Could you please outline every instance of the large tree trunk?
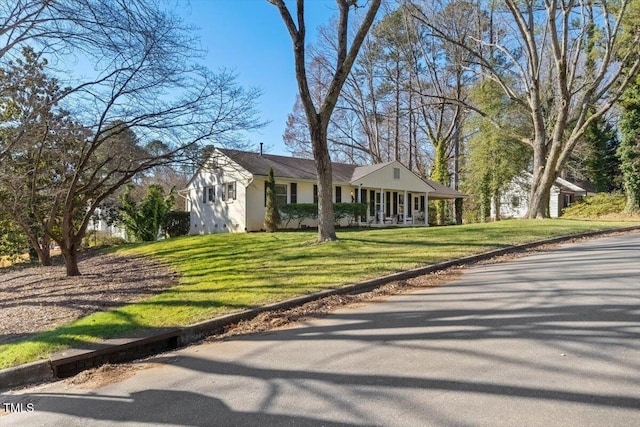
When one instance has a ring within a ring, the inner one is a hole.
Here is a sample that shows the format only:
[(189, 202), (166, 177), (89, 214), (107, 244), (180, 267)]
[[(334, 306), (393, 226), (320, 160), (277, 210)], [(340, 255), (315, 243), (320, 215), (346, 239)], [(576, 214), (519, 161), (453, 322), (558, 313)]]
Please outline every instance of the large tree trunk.
[(61, 251), (65, 261), (66, 273), (68, 277), (77, 276), (81, 275), (78, 265), (78, 261), (77, 256), (78, 245), (74, 242), (65, 241), (61, 243)]
[(547, 140), (545, 136), (545, 128), (543, 120), (535, 113), (533, 117), (535, 133), (533, 144), (533, 171), (529, 196), (529, 203), (526, 218), (534, 219), (535, 218), (544, 218), (548, 217), (548, 207), (549, 195), (552, 183), (548, 183), (549, 179), (548, 174), (549, 170), (547, 164)]
[(351, 46), (348, 47), (349, 32), (348, 21), (349, 9), (357, 6), (357, 2), (342, 0), (337, 1), (339, 12), (337, 32), (337, 59), (332, 79), (326, 90), (324, 98), (317, 108), (311, 95), (306, 74), (305, 43), (304, 0), (297, 0), (296, 5), (296, 21), (292, 16), (283, 0), (267, 0), (278, 8), (291, 37), (293, 44), (296, 75), (301, 99), (308, 119), (318, 180), (319, 214), (318, 218), (319, 242), (336, 240), (332, 200), (332, 185), (331, 164), (327, 144), (327, 127), (339, 96), (360, 48), (380, 6), (382, 0), (372, 0), (359, 27), (351, 40)]
[(528, 211), (526, 217), (532, 219), (540, 219), (549, 217), (549, 209), (550, 191), (555, 179), (555, 174), (551, 172), (548, 170), (539, 170), (538, 173), (534, 173), (532, 181), (532, 185), (530, 194)]
[(316, 171), (318, 179), (318, 242), (334, 241), (337, 240), (334, 217), (332, 195), (333, 195), (332, 182), (332, 167), (328, 148), (326, 126), (318, 122), (311, 125), (311, 135)]

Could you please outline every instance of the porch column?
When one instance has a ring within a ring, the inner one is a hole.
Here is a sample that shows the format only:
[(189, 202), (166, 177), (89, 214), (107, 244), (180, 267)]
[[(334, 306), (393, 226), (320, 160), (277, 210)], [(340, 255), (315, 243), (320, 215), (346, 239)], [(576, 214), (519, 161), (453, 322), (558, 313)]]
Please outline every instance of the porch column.
[(428, 192), (425, 192), (425, 205), (424, 218), (424, 222), (425, 226), (428, 226), (429, 209), (429, 205)]
[(379, 224), (385, 224), (384, 219), (385, 221), (386, 209), (385, 203), (386, 199), (385, 191), (382, 187), (380, 190), (380, 197), (381, 201), (380, 206), (380, 212), (377, 214), (378, 218)]
[[(357, 187), (356, 188), (352, 188), (352, 192), (355, 192), (355, 196), (354, 199), (355, 203), (360, 203), (361, 194), (361, 189)], [(363, 217), (359, 216), (356, 218), (358, 219), (356, 222), (358, 225), (362, 223), (362, 218)]]
[(406, 225), (407, 223), (407, 218), (409, 209), (408, 208), (407, 192), (408, 191), (404, 190), (403, 206), (403, 224)]

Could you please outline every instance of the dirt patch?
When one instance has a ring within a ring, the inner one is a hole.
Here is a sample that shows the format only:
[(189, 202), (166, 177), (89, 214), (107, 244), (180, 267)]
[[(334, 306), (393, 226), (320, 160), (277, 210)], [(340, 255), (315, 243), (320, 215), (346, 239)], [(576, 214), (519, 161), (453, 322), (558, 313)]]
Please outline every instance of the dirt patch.
[(82, 389), (97, 389), (113, 383), (121, 382), (133, 376), (137, 372), (144, 369), (148, 369), (155, 365), (148, 363), (130, 363), (118, 365), (108, 364), (103, 365), (98, 368), (88, 370), (80, 373), (73, 377), (64, 380), (65, 384), (77, 386)]
[(51, 267), (29, 266), (16, 266), (0, 271), (0, 344), (22, 339), (31, 335), (49, 330), (95, 312), (113, 309), (155, 294), (177, 283), (178, 274), (166, 267), (143, 258), (138, 258), (90, 253), (86, 253), (81, 256), (79, 267), (83, 275), (78, 277), (67, 277), (61, 261)]

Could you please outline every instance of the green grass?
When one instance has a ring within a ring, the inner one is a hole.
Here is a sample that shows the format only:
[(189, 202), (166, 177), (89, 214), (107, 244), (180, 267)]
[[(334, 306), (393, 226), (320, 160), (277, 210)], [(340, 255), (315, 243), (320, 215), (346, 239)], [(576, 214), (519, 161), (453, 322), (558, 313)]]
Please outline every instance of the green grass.
[(332, 288), (370, 278), (511, 245), (551, 237), (639, 224), (628, 222), (553, 220), (517, 220), (449, 227), (353, 230), (338, 231), (339, 243), (314, 244), (314, 232), (301, 232), (242, 234), (223, 234), (185, 237), (147, 244), (135, 245), (116, 250), (120, 254), (141, 255), (153, 257), (175, 268), (181, 275), (179, 285), (147, 299), (107, 312), (96, 313), (72, 323), (21, 341), (0, 346), (0, 369), (43, 358), (56, 351), (73, 346), (82, 347), (91, 342), (155, 328), (186, 325), (224, 314), (324, 289)]

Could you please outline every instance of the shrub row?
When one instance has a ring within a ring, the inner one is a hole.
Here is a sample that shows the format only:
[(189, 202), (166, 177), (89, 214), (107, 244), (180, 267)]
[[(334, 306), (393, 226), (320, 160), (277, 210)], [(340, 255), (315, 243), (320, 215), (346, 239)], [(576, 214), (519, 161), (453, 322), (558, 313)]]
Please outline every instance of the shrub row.
[[(298, 229), (305, 220), (316, 220), (318, 215), (318, 205), (313, 203), (301, 203), (299, 204), (289, 204), (279, 207), (279, 211), (284, 228), (287, 228), (291, 221), (297, 222)], [(335, 221), (338, 222), (344, 219), (348, 219), (349, 225), (354, 221), (356, 216), (366, 216), (368, 206), (364, 203), (333, 203)]]

